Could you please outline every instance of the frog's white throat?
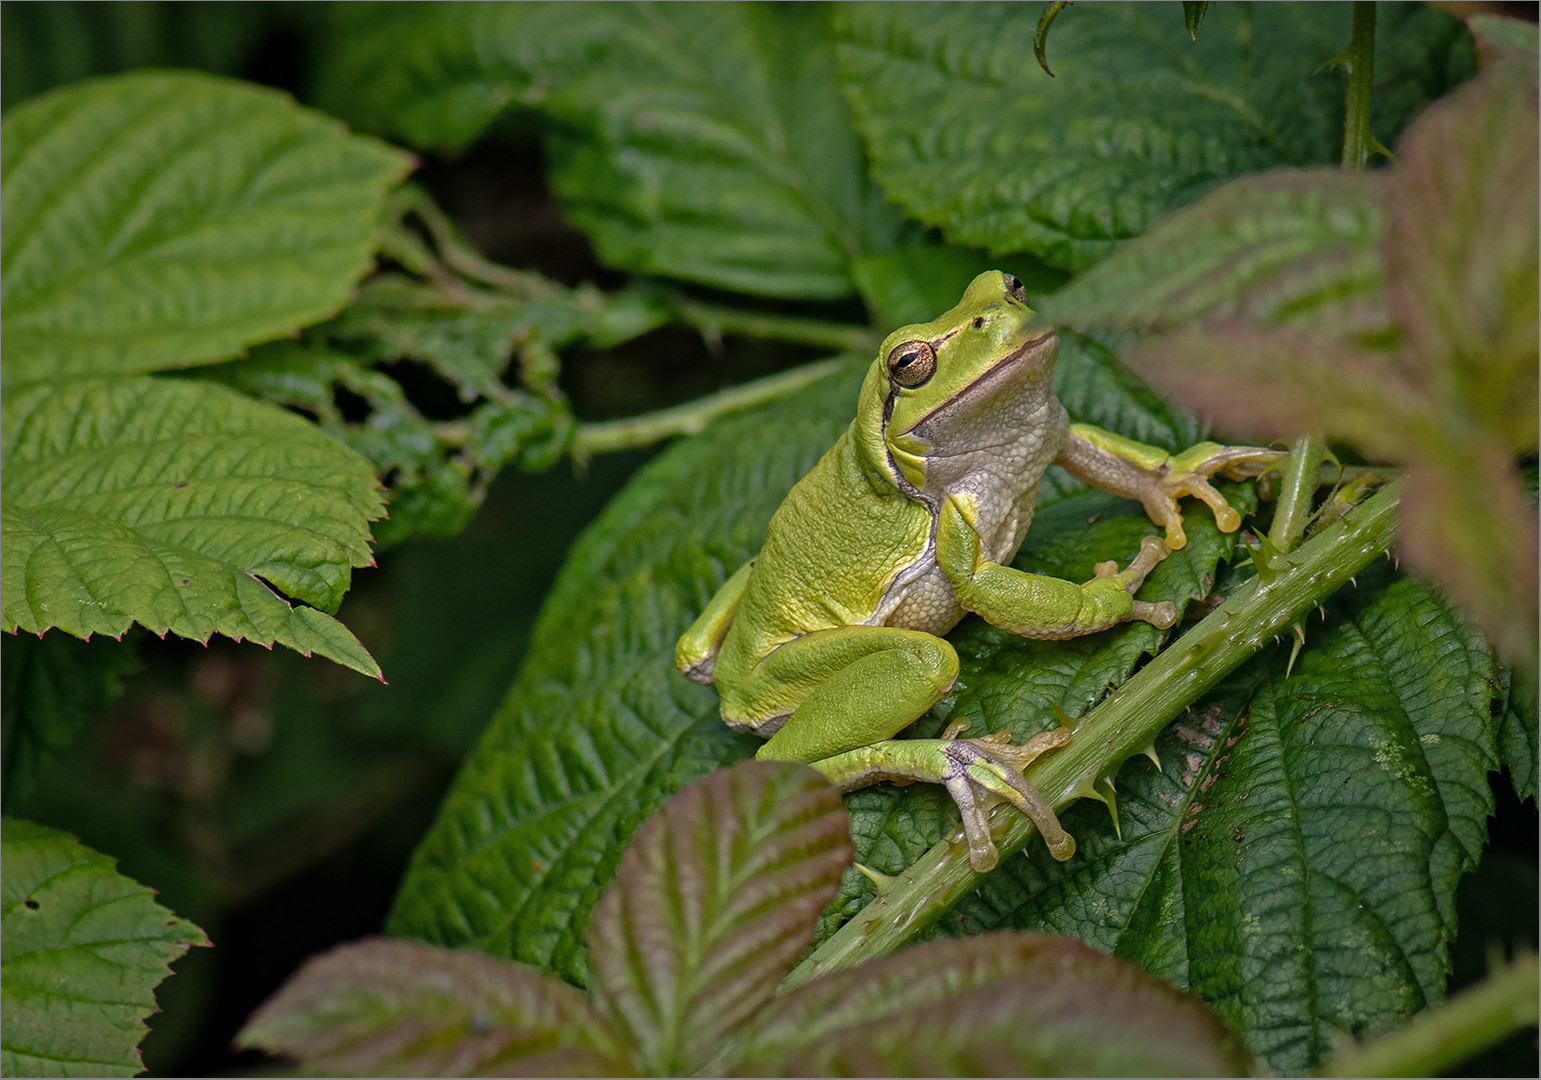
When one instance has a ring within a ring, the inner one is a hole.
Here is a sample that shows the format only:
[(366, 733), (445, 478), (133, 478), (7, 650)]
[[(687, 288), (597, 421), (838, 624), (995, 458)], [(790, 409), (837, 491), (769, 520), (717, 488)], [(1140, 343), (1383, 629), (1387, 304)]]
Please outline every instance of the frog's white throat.
[(949, 494), (971, 494), (980, 515), (977, 525), (988, 558), (1010, 560), (1030, 523), (1036, 491), (1046, 468), (1062, 451), (1068, 427), (1065, 411), (1052, 392), (1052, 372), (1058, 341), (1051, 335), (1035, 340), (990, 368), (960, 396), (934, 411), (902, 437), (912, 474), (923, 482), (912, 486), (913, 496), (937, 509)]

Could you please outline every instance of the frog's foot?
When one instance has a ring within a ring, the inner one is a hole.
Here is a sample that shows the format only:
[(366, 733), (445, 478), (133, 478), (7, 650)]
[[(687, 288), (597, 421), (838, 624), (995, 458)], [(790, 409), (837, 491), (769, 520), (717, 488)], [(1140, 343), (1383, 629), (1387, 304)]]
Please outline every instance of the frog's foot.
[(999, 856), (990, 833), (989, 810), (1001, 801), (1014, 805), (1032, 820), (1056, 860), (1067, 861), (1075, 851), (1075, 841), (1063, 830), (1052, 807), (1022, 775), (1022, 769), (1047, 750), (1067, 744), (1072, 730), (1063, 727), (1036, 735), (1023, 744), (1011, 744), (1009, 731), (973, 739), (956, 738), (967, 722), (952, 724), (938, 741), (943, 766), (936, 780), (944, 785), (960, 810), (972, 868), (982, 874), (996, 867)]
[(1211, 442), (1198, 444), (1168, 460), (1163, 470), (1153, 473), (1138, 497), (1150, 518), (1166, 530), (1166, 543), (1173, 551), (1182, 548), (1187, 543), (1177, 500), (1185, 496), (1197, 497), (1212, 509), (1219, 530), (1227, 533), (1236, 531), (1240, 525), (1241, 517), (1209, 482), (1217, 474), (1236, 480), (1256, 477), (1284, 456), (1283, 452), (1255, 447), (1227, 447)]
[[(1147, 575), (1171, 553), (1171, 549), (1159, 538), (1148, 536), (1142, 539), (1140, 552), (1124, 570), (1120, 571), (1116, 562), (1110, 561), (1096, 564), (1093, 581), (1116, 579), (1124, 592), (1132, 594), (1138, 590)], [(1172, 602), (1153, 603), (1133, 600), (1133, 613), (1127, 619), (1144, 621), (1163, 629), (1176, 624), (1179, 612)]]

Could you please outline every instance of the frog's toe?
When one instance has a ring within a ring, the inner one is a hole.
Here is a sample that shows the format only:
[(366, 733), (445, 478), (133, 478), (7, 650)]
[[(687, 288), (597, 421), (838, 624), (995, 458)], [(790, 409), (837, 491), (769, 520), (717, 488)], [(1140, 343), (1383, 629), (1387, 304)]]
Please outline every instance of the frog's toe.
[(1178, 610), (1174, 603), (1167, 601), (1153, 603), (1135, 600), (1133, 604), (1132, 620), (1145, 622), (1162, 629), (1171, 628), (1178, 620)]
[(1128, 591), (1132, 593), (1137, 590), (1148, 574), (1171, 554), (1172, 548), (1157, 537), (1147, 536), (1142, 538), (1140, 551), (1125, 570), (1130, 579)]
[(1152, 521), (1164, 529), (1165, 539), (1164, 543), (1169, 552), (1182, 549), (1186, 544), (1186, 537), (1180, 509), (1175, 496), (1167, 486), (1162, 486), (1142, 496), (1142, 501), (1148, 516)]
[(1210, 456), (1197, 470), (1208, 476), (1220, 474), (1234, 480), (1242, 480), (1257, 477), (1287, 455), (1282, 451), (1250, 446), (1236, 446), (1226, 448)]
[(1196, 497), (1208, 505), (1214, 514), (1217, 524), (1223, 532), (1230, 532), (1239, 527), (1240, 517), (1221, 494), (1214, 488), (1201, 473), (1171, 474), (1164, 486), (1166, 494), (1174, 500), (1186, 496)]
[(943, 783), (958, 808), (965, 837), (969, 850), (970, 865), (978, 873), (987, 873), (998, 865), (999, 855), (990, 832), (988, 815), (975, 795), (974, 785), (964, 769), (950, 770)]

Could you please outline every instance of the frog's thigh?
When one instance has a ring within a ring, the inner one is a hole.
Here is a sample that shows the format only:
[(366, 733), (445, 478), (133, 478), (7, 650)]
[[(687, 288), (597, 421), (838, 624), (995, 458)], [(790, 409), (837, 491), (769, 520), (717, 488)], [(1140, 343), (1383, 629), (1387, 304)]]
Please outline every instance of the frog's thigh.
[(921, 715), (951, 689), (958, 672), (957, 654), (946, 641), (926, 633), (895, 628), (855, 626), (816, 632), (784, 644), (761, 664), (754, 677), (770, 693), (802, 690), (802, 696), (784, 725), (757, 754), (759, 759), (811, 762), (889, 738)]

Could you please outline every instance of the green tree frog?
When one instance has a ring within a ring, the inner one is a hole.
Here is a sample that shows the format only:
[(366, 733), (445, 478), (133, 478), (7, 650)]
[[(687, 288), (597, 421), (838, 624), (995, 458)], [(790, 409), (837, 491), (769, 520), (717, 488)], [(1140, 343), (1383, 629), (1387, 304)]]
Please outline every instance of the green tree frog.
[[(1005, 734), (959, 739), (959, 724), (934, 740), (893, 737), (951, 691), (959, 670), (957, 654), (943, 637), (968, 611), (1026, 638), (1061, 639), (1091, 633), (1134, 619), (1169, 628), (1179, 617), (1173, 604), (1137, 601), (1133, 596), (1151, 569), (1186, 541), (1176, 499), (1189, 494), (1207, 502), (1224, 532), (1239, 528), (1239, 515), (1207, 481), (1216, 474), (1254, 477), (1279, 456), (1275, 451), (1202, 443), (1177, 456), (1090, 426), (1072, 424), (1050, 388), (1059, 339), (1035, 322), (1018, 280), (993, 270), (975, 278), (956, 307), (929, 323), (906, 326), (889, 335), (865, 378), (852, 426), (792, 490), (771, 520), (763, 549), (728, 580), (677, 644), (676, 665), (692, 680), (717, 686), (725, 722), (768, 739), (757, 757), (809, 763), (846, 791), (883, 780), (942, 783), (958, 805), (973, 867), (986, 872), (999, 860), (987, 817), (997, 803), (1010, 802), (1031, 817), (1056, 859), (1069, 859), (1075, 844), (1021, 771), (1034, 757), (1069, 740), (1065, 727), (1014, 746)], [(1050, 462), (1098, 488), (1139, 500), (1166, 538), (1148, 537), (1125, 569), (1107, 561), (1082, 585), (1010, 567), (1028, 529), (1040, 480)]]

